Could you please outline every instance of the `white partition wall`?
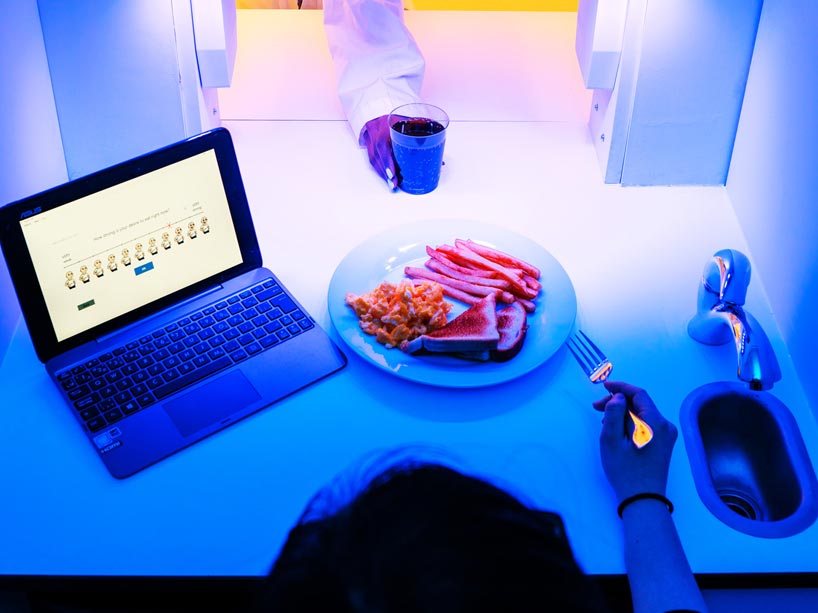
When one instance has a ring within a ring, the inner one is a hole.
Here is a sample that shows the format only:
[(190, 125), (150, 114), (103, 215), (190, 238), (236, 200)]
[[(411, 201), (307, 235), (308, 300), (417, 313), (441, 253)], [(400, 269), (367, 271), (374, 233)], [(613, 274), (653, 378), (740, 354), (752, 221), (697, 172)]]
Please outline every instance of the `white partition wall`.
[[(5, 103), (0, 117), (0, 177), (0, 206), (7, 203), (43, 190), (65, 181), (67, 176), (54, 99), (52, 93), (36, 0), (16, 0), (4, 4), (3, 18), (0, 22), (0, 57), (4, 58), (0, 86), (0, 97)], [(4, 259), (0, 258), (0, 307), (0, 363), (20, 317), (19, 309), (14, 293), (8, 290), (10, 282)]]
[(773, 310), (813, 408), (818, 411), (818, 380), (814, 373), (815, 340), (818, 335), (818, 172), (818, 148), (814, 142), (818, 130), (818, 38), (814, 29), (818, 21), (818, 4), (813, 0), (765, 0), (727, 183), (727, 190), (752, 251), (754, 263), (763, 280)]
[(722, 185), (725, 181), (743, 97), (762, 0), (631, 0), (628, 5), (619, 70), (613, 91), (595, 90), (590, 125), (607, 183), (630, 185)]
[[(214, 90), (202, 88), (197, 59), (192, 8), (190, 0), (114, 0), (100, 3), (88, 0), (39, 0), (38, 4), (69, 176), (75, 178), (198, 133), (219, 124), (218, 103)], [(235, 12), (234, 5), (222, 1), (217, 16), (221, 18), (225, 7)]]

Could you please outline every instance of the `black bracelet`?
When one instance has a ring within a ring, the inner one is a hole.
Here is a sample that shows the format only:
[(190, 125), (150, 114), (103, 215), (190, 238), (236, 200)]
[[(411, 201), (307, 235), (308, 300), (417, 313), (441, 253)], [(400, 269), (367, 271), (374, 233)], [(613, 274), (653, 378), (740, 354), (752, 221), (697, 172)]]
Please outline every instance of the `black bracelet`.
[(674, 507), (671, 501), (663, 495), (649, 492), (646, 492), (633, 495), (624, 499), (619, 505), (617, 509), (617, 512), (620, 518), (622, 518), (624, 509), (633, 502), (644, 499), (654, 499), (663, 502), (667, 507), (669, 513), (673, 514)]

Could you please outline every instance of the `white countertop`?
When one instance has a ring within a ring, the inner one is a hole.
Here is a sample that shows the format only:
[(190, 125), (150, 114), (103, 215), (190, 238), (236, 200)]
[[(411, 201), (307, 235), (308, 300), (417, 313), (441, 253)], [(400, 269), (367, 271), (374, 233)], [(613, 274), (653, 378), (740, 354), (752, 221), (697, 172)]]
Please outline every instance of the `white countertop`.
[[(531, 374), (497, 387), (459, 391), (418, 385), (390, 376), (350, 352), (345, 370), (123, 481), (110, 477), (38, 363), (25, 327), (20, 325), (0, 371), (0, 404), (7, 418), (0, 435), (4, 463), (0, 485), (7, 501), (0, 507), (0, 575), (257, 575), (265, 573), (307, 500), (342, 469), (376, 451), (419, 445), (449, 453), (471, 471), (495, 477), (538, 505), (562, 513), (578, 561), (587, 572), (623, 574), (621, 529), (613, 497), (600, 467), (598, 447), (600, 417), (589, 404), (603, 392), (587, 381), (565, 348)], [(615, 364), (614, 376), (647, 388), (664, 414), (678, 425), (678, 410), (687, 393), (706, 382), (736, 379), (733, 346), (705, 347), (686, 336), (686, 323), (695, 310), (697, 286), (705, 262), (719, 248), (748, 249), (726, 193), (722, 187), (623, 188), (604, 184), (583, 118), (585, 111), (554, 120), (523, 116), (519, 121), (452, 114), (440, 187), (424, 197), (388, 192), (369, 168), (343, 120), (336, 117), (245, 119), (226, 98), (221, 107), (225, 125), (233, 134), (265, 261), (334, 339), (327, 309), (327, 286), (335, 268), (347, 252), (368, 237), (396, 225), (424, 219), (472, 219), (507, 228), (535, 240), (559, 260), (572, 279), (579, 300), (577, 323), (608, 352)], [(714, 518), (697, 497), (681, 435), (671, 463), (668, 494), (677, 507), (673, 516), (695, 573), (818, 572), (818, 524), (789, 539), (762, 539), (739, 533)], [(772, 391), (793, 411), (814, 462), (818, 455), (818, 427), (802, 392), (762, 290), (762, 279), (752, 280), (746, 306), (771, 336), (784, 376)], [(243, 65), (242, 49), (255, 39), (241, 34), (271, 16), (239, 11), (239, 63), (230, 97), (262, 101)], [(408, 14), (410, 27), (457, 26), (449, 13)], [(317, 37), (315, 14), (289, 12), (290, 28), (302, 27), (305, 40)], [(455, 100), (444, 74), (427, 83), (428, 98)], [(470, 35), (498, 23), (494, 15), (469, 14)], [(423, 43), (430, 72), (440, 54)], [(528, 23), (526, 15), (503, 14), (503, 23)], [(512, 27), (494, 29), (514, 41), (519, 39)], [(331, 90), (321, 81), (311, 91)]]

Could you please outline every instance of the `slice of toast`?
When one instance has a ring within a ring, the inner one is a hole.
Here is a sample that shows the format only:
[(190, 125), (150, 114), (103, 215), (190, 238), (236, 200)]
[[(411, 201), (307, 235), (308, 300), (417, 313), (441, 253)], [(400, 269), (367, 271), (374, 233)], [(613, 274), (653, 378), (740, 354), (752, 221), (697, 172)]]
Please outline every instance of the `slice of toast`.
[(451, 353), (473, 355), (477, 359), (489, 359), (489, 351), (496, 348), (500, 338), (497, 323), (496, 300), (495, 294), (490, 294), (465, 311), (441, 328), (412, 340), (401, 344), (401, 348), (408, 353), (416, 353), (423, 350), (434, 353)]
[(528, 327), (527, 322), (527, 317), (525, 309), (520, 303), (516, 301), (510, 305), (498, 311), (497, 315), (498, 327), (500, 338), (496, 348), (490, 351), (491, 359), (495, 361), (508, 361), (519, 353), (523, 345)]

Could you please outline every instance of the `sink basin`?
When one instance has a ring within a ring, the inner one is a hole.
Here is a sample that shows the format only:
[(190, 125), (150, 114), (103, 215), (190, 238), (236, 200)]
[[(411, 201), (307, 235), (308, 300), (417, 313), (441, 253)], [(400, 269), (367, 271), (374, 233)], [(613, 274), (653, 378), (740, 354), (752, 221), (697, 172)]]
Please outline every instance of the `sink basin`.
[(750, 390), (746, 384), (727, 382), (707, 384), (695, 390), (685, 400), (680, 411), (680, 423), (697, 491), (704, 504), (722, 522), (735, 529), (751, 535), (769, 538), (781, 538), (799, 533), (814, 523), (818, 515), (818, 482), (795, 419), (784, 404), (768, 392)]

